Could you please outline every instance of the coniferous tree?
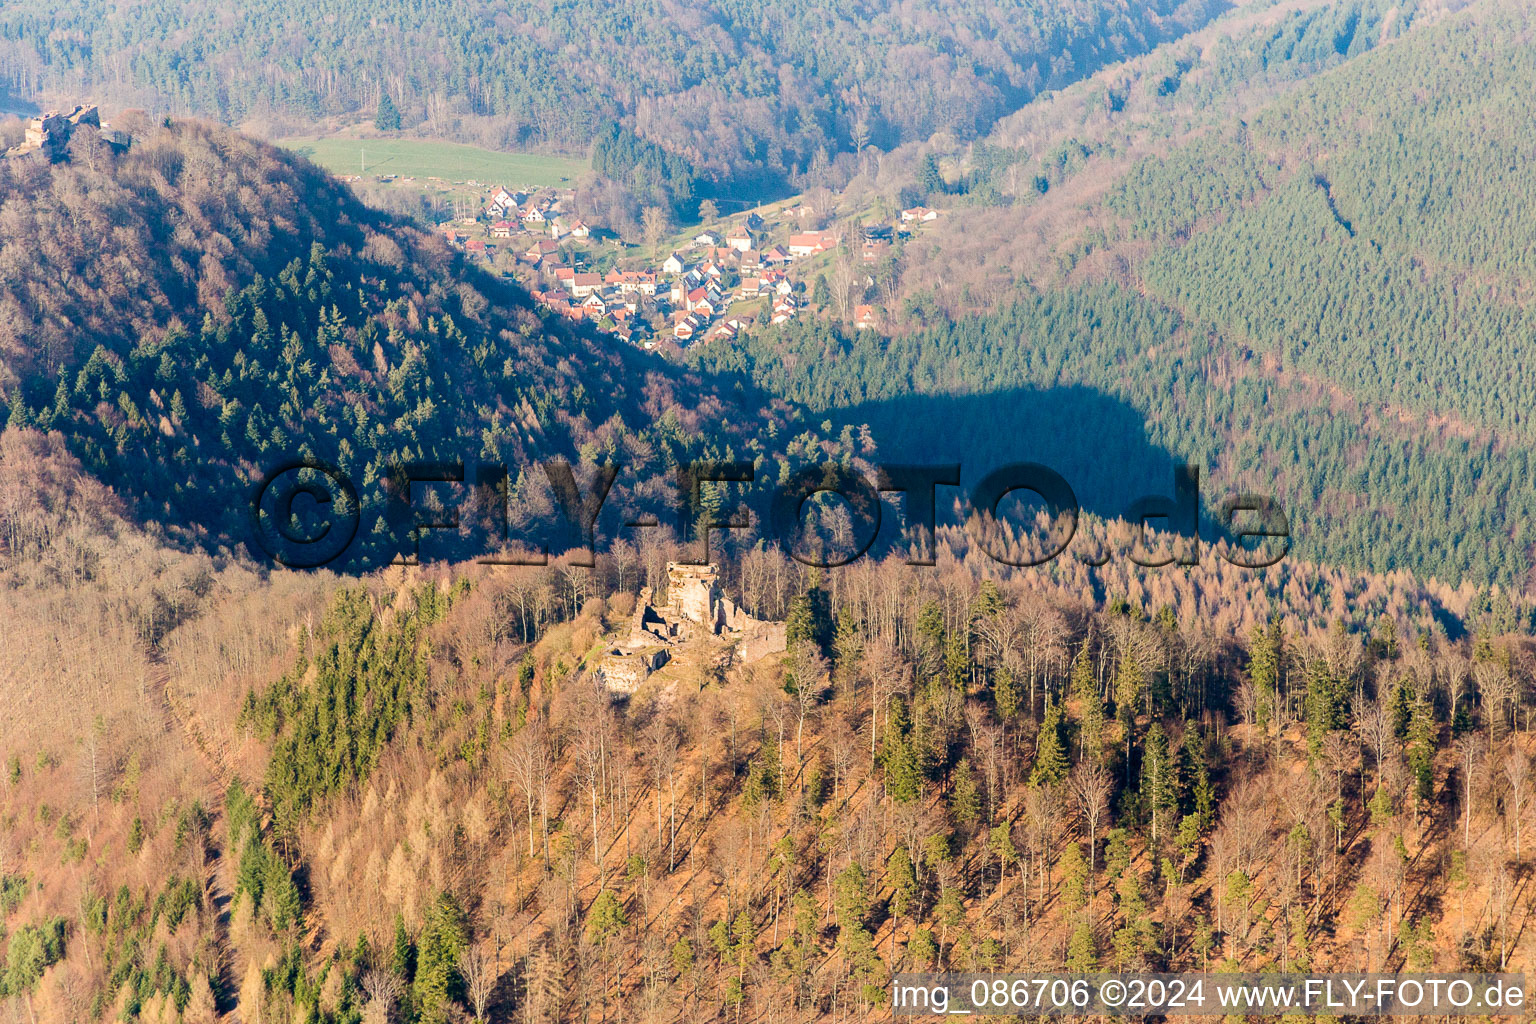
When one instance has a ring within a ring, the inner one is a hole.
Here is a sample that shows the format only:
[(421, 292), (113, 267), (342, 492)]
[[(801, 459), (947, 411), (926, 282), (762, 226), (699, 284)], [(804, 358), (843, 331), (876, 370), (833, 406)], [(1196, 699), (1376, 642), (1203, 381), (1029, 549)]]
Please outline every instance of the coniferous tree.
[(430, 907), (423, 926), (413, 988), (414, 1001), (421, 1020), (427, 1024), (440, 1024), (448, 1019), (449, 1003), (459, 997), (462, 981), (459, 974), (458, 961), (468, 942), (465, 915), (457, 900), (449, 893), (440, 893)]
[(1178, 805), (1178, 784), (1168, 746), (1166, 734), (1160, 722), (1155, 721), (1149, 726), (1144, 743), (1141, 770), (1140, 803), (1150, 822), (1151, 840), (1154, 846), (1168, 835), (1171, 818)]
[(1060, 702), (1055, 702), (1046, 712), (1037, 741), (1036, 755), (1029, 779), (1031, 785), (1055, 785), (1065, 778), (1069, 769), (1065, 742), (1062, 735), (1062, 712)]
[(381, 131), (392, 132), (399, 131), (402, 126), (402, 117), (391, 96), (386, 91), (381, 97), (376, 113), (375, 128)]
[(971, 829), (980, 821), (981, 811), (981, 798), (970, 763), (967, 759), (962, 759), (956, 767), (950, 799), (950, 807), (951, 815), (956, 824), (966, 829)]
[(1071, 672), (1071, 694), (1079, 704), (1081, 720), (1081, 753), (1084, 758), (1095, 761), (1102, 757), (1104, 724), (1106, 716), (1104, 704), (1094, 677), (1086, 642), (1074, 659)]

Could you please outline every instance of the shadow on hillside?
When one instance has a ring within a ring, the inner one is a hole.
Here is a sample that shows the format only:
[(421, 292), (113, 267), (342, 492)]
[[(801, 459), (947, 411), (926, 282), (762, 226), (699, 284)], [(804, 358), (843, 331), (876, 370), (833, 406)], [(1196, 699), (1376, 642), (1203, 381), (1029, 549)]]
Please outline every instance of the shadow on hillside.
[(1173, 496), (1173, 454), (1149, 441), (1144, 416), (1132, 406), (1090, 387), (1068, 386), (1041, 390), (1019, 389), (972, 395), (914, 395), (858, 405), (833, 414), (835, 424), (867, 424), (878, 448), (880, 462), (960, 463), (962, 488), (940, 494), (940, 511), (952, 508), (954, 495), (967, 493), (991, 470), (1011, 463), (1034, 462), (1050, 468), (1066, 479), (1084, 510), (1109, 518), (1120, 517), (1135, 500), (1148, 495)]

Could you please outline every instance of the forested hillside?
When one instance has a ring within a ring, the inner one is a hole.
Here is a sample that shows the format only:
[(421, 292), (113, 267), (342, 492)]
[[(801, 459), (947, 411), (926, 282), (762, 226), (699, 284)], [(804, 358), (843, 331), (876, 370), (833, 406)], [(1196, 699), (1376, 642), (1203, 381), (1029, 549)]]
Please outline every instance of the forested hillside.
[(869, 144), (887, 148), (946, 130), (969, 137), (1040, 93), (1198, 26), (1226, 5), (1217, 0), (925, 3), (882, 9), (852, 2), (684, 4), (638, 8), (611, 4), (428, 3), (332, 4), (321, 10), (270, 0), (237, 7), (159, 2), (146, 5), (11, 3), (0, 14), (0, 79), (21, 94), (98, 95), (101, 101), (239, 123), (251, 118), (296, 126), (336, 114), (369, 121), (382, 96), (389, 96), (409, 127), (504, 148), (539, 146), (585, 151), (604, 120), (620, 119), (712, 178), (769, 188), (833, 155)]
[(132, 503), (137, 514), (189, 543), (214, 548), (247, 538), (250, 491), (264, 475), (296, 457), (324, 460), (344, 472), (366, 505), (359, 553), (385, 560), (397, 554), (383, 538), (381, 478), (392, 465), (431, 460), (497, 463), (509, 467), (512, 505), (532, 516), (550, 502), (536, 459), (622, 463), (623, 473), (607, 506), (613, 517), (634, 512), (642, 494), (670, 517), (674, 499), (654, 486), (691, 458), (786, 458), (786, 445), (819, 445), (815, 427), (796, 426), (792, 409), (753, 406), (749, 418), (711, 384), (632, 350), (615, 349), (536, 310), (521, 287), (473, 266), (434, 236), (365, 207), (348, 190), (305, 161), (230, 131), (195, 122), (145, 123), (125, 154), (81, 134), (59, 164), (31, 156), (0, 161), (0, 381), (9, 425), (59, 431), (90, 471)]
[[(396, 570), (362, 579), (252, 572), (235, 561), (164, 551), (115, 518), (109, 496), (80, 489), (79, 465), (31, 431), (0, 436), (0, 470), (28, 486), (6, 495), (4, 525), (34, 538), (25, 557), (8, 562), (3, 606), (21, 655), (5, 664), (7, 690), (26, 711), (4, 725), (6, 998), (37, 1022), (361, 1022), (479, 1020), (815, 1021), (885, 1019), (890, 974), (907, 969), (1492, 970), (1529, 963), (1531, 782), (1529, 604), (1295, 563), (1271, 570), (1267, 597), (1229, 568), (1153, 577), (1122, 564), (1001, 574), (957, 532), (941, 537), (939, 567), (915, 570), (895, 558), (817, 574), (765, 549), (726, 564), (728, 588), (754, 614), (790, 619), (790, 651), (747, 666), (696, 662), (616, 702), (590, 670), (677, 550), (658, 537), (605, 554), (594, 568)], [(103, 546), (121, 556), (74, 577), (34, 571)]]
[[(955, 457), (986, 464), (1024, 456), (1073, 471), (1089, 493), (1118, 486), (1111, 512), (1176, 457), (1198, 463), (1216, 485), (1277, 494), (1305, 557), (1372, 571), (1403, 569), (1452, 581), (1528, 583), (1533, 565), (1529, 407), (1536, 395), (1523, 353), (1532, 343), (1529, 218), (1523, 217), (1536, 148), (1529, 137), (1531, 13), (1522, 5), (1494, 0), (1457, 13), (1365, 3), (1283, 17), (1233, 34), (1187, 68), (1165, 97), (1128, 102), (1124, 119), (1092, 107), (1098, 83), (1080, 87), (1055, 115), (1069, 117), (1085, 101), (1096, 114), (1074, 145), (1054, 144), (1037, 158), (1049, 167), (1035, 188), (1020, 174), (1020, 194), (997, 195), (1009, 178), (986, 168), (1030, 168), (1031, 150), (976, 146), (966, 178), (949, 173), (954, 222), (909, 244), (896, 268), (905, 296), (891, 339), (815, 323), (796, 323), (742, 346), (705, 349), (699, 364), (731, 371), (845, 421), (870, 422), (889, 455), (950, 447)], [(1253, 111), (1243, 107), (1239, 55), (1281, 53)], [(1025, 133), (1022, 114), (998, 131), (1052, 139), (1045, 111)], [(1076, 419), (1061, 411), (1078, 388), (1098, 414)], [(1142, 90), (1167, 53), (1138, 64)]]

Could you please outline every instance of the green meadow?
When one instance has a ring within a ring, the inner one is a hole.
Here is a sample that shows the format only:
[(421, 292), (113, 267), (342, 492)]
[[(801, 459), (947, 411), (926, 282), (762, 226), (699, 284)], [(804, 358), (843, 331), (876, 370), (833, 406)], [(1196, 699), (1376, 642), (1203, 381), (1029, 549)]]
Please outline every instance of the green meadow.
[(337, 175), (360, 174), (371, 176), (395, 175), (401, 177), (438, 178), (447, 183), (475, 180), (485, 184), (548, 186), (572, 185), (586, 168), (586, 162), (541, 154), (499, 152), (462, 144), (404, 139), (359, 139), (330, 137), (288, 139), (283, 144)]

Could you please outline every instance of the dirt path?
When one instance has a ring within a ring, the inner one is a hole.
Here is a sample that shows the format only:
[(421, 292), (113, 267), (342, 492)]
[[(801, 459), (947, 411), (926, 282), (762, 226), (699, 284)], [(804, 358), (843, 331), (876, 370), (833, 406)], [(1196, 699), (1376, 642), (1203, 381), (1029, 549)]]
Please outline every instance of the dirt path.
[(215, 991), (220, 1011), (225, 1013), (234, 1008), (238, 981), (233, 975), (232, 950), (229, 934), (230, 910), (234, 888), (234, 862), (226, 850), (225, 795), (237, 777), (223, 745), (211, 740), (185, 701), (171, 685), (170, 671), (158, 649), (151, 648), (145, 651), (145, 671), (149, 687), (156, 696), (168, 731), (181, 733), (195, 752), (209, 777), (209, 785), (202, 801), (210, 820), (206, 849), (205, 899), (214, 912), (215, 947), (218, 951), (218, 984)]

